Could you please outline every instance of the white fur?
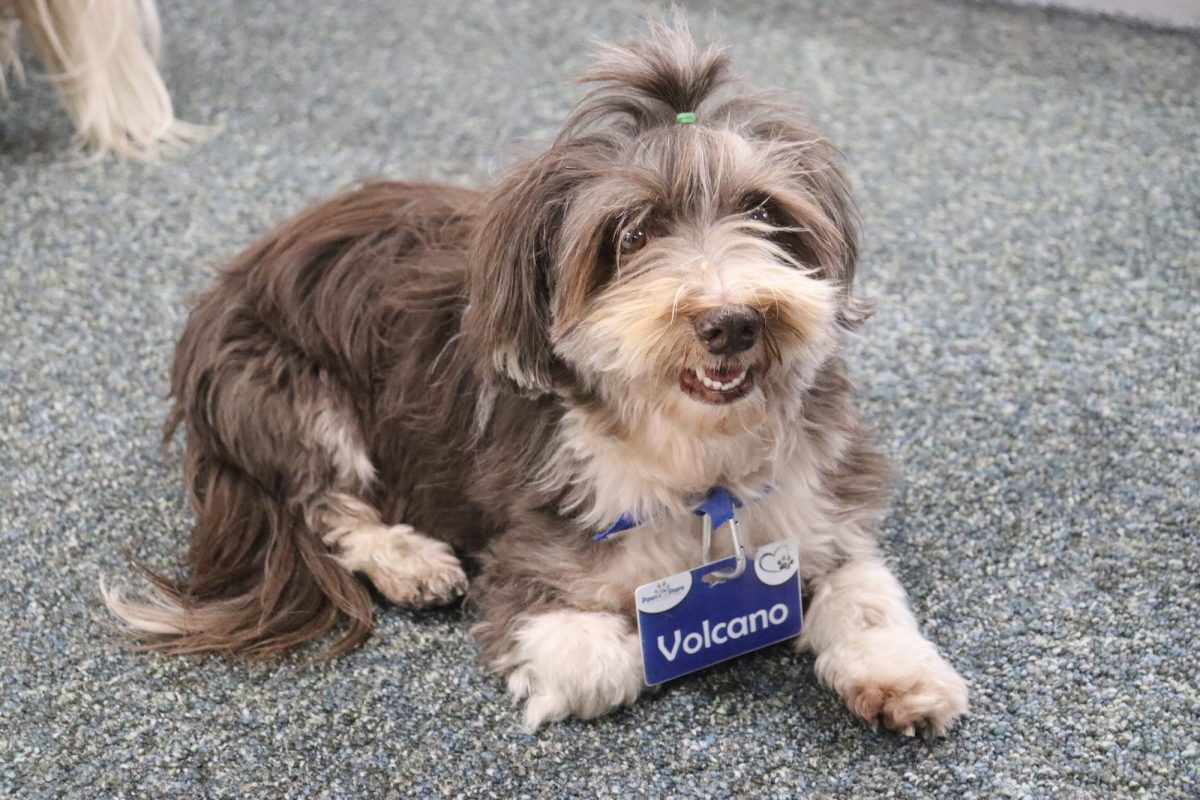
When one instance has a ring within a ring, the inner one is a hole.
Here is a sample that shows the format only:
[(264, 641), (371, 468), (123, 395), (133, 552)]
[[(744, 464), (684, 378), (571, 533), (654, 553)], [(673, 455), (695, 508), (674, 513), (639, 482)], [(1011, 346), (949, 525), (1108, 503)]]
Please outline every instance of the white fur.
[[(111, 151), (122, 157), (152, 158), (163, 145), (173, 145), (201, 136), (202, 129), (176, 120), (171, 100), (155, 63), (161, 37), (159, 21), (154, 0), (0, 0), (0, 12), (6, 7), (28, 28), (64, 107), (76, 127), (76, 143), (98, 155)], [(0, 46), (0, 59), (16, 65), (15, 48)], [(10, 30), (1, 40), (15, 38)], [(0, 93), (5, 86), (0, 76)]]
[(880, 720), (886, 726), (912, 736), (919, 728), (935, 735), (943, 735), (967, 709), (967, 689), (964, 681), (920, 633), (899, 582), (878, 557), (855, 560), (813, 582), (816, 590), (807, 609), (801, 646), (809, 645), (817, 656), (815, 669), (819, 680), (839, 693), (853, 711), (873, 724)]
[(108, 587), (102, 579), (100, 585), (101, 594), (108, 609), (116, 617), (130, 630), (143, 633), (166, 635), (179, 635), (186, 632), (186, 612), (178, 603), (163, 593), (153, 588), (147, 589), (129, 600), (122, 586)]
[(367, 453), (358, 431), (358, 426), (345, 410), (330, 404), (319, 409), (313, 416), (311, 423), (304, 428), (329, 455), (343, 483), (360, 489), (369, 486), (375, 479), (375, 469)]
[(568, 410), (560, 426), (558, 449), (539, 480), (549, 487), (564, 474), (578, 476), (569, 488), (563, 510), (598, 530), (627, 511), (642, 520), (661, 520), (673, 525), (690, 516), (697, 497), (716, 484), (725, 486), (748, 502), (762, 497), (766, 486), (796, 485), (798, 491), (810, 491), (821, 483), (815, 472), (817, 463), (835, 463), (814, 455), (815, 441), (803, 428), (798, 408), (787, 395), (799, 395), (811, 377), (809, 371), (799, 364), (788, 375), (768, 377), (767, 385), (754, 388), (750, 395), (725, 409), (695, 408), (700, 405), (684, 396), (676, 384), (666, 389), (671, 399), (659, 404), (646, 402), (641, 410), (625, 421), (626, 436), (616, 438), (585, 409)]
[(460, 562), (449, 545), (420, 533), (408, 525), (386, 525), (380, 522), (375, 511), (365, 503), (349, 496), (334, 494), (328, 500), (322, 518), (325, 530), (323, 541), (336, 550), (338, 561), (349, 571), (364, 574), (381, 593), (394, 603), (414, 607), (447, 604), (461, 596), (467, 588), (467, 579)]
[(497, 371), (508, 376), (517, 386), (525, 390), (533, 389), (538, 383), (536, 376), (523, 367), (520, 355), (510, 346), (498, 346), (493, 355), (493, 361)]
[[(638, 585), (699, 566), (702, 561), (701, 521), (693, 512), (693, 505), (682, 500), (687, 494), (669, 480), (674, 467), (696, 487), (727, 486), (746, 504), (738, 514), (745, 543), (750, 549), (786, 538), (798, 548), (801, 575), (806, 579), (825, 573), (841, 554), (873, 554), (872, 538), (854, 522), (843, 519), (835, 502), (816, 490), (822, 485), (817, 467), (839, 455), (844, 443), (833, 437), (815, 438), (799, 426), (790, 426), (785, 437), (791, 448), (780, 464), (773, 461), (774, 448), (743, 448), (731, 468), (715, 449), (705, 452), (702, 448), (713, 444), (712, 440), (697, 440), (694, 459), (680, 458), (676, 463), (648, 462), (628, 453), (616, 442), (602, 443), (583, 436), (574, 440), (595, 447), (593, 464), (598, 485), (614, 487), (609, 496), (608, 518), (596, 530), (619, 517), (619, 503), (644, 501), (646, 489), (658, 486), (665, 500), (645, 523), (604, 543), (612, 551), (604, 569), (591, 575), (576, 591), (585, 591), (603, 607), (616, 610), (626, 603)], [(710, 561), (728, 557), (734, 552), (726, 529), (714, 535)], [(739, 437), (726, 445), (726, 458), (748, 439)], [(656, 465), (660, 472), (648, 473)]]
[(0, 0), (0, 97), (6, 96), (8, 89), (5, 76), (5, 69), (11, 69), (19, 82), (24, 82), (24, 72), (18, 49), (18, 42), (20, 23), (16, 16), (15, 8), (7, 6)]
[(523, 719), (524, 730), (532, 732), (544, 723), (563, 719), (568, 716), (592, 718), (633, 702), (644, 688), (640, 643), (627, 618), (617, 614), (559, 610), (523, 617), (517, 620), (513, 647), (501, 662), (495, 664), (498, 670), (508, 673), (508, 687), (516, 701), (525, 703)]

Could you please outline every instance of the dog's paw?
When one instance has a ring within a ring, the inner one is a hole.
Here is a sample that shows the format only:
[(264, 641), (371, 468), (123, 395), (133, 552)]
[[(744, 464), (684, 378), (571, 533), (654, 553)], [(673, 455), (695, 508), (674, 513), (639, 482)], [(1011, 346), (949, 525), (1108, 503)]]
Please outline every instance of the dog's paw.
[(849, 709), (875, 727), (879, 725), (907, 736), (913, 736), (919, 731), (926, 735), (943, 736), (967, 709), (967, 692), (965, 684), (952, 669), (949, 676), (909, 675), (902, 681), (885, 683), (871, 682), (849, 686), (844, 696)]
[(829, 650), (818, 657), (817, 674), (842, 696), (850, 710), (876, 729), (880, 726), (905, 735), (943, 736), (968, 709), (968, 691), (965, 681), (936, 651), (933, 646), (916, 632), (881, 631), (878, 636), (868, 634)]
[(422, 608), (452, 603), (465, 593), (468, 581), (459, 559), (447, 544), (416, 532), (408, 525), (396, 525), (379, 531), (367, 542), (356, 543), (354, 551), (343, 555), (343, 563), (355, 571), (365, 574), (374, 586), (393, 603), (412, 608)]
[(626, 619), (614, 614), (563, 610), (531, 615), (523, 618), (515, 631), (513, 648), (497, 666), (508, 671), (508, 686), (515, 703), (524, 703), (523, 730), (531, 733), (545, 723), (561, 720), (570, 716), (587, 719), (600, 716), (620, 706), (632, 703), (643, 689), (640, 643)]

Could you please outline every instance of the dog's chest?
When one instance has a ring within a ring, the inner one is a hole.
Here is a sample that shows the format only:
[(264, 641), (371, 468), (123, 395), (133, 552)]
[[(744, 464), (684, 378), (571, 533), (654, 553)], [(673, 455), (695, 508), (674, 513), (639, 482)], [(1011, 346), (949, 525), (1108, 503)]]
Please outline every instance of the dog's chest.
[(560, 437), (559, 457), (554, 466), (562, 472), (574, 475), (573, 509), (584, 524), (602, 526), (626, 514), (638, 519), (668, 519), (673, 526), (689, 518), (693, 499), (718, 484), (737, 491), (746, 486), (752, 492), (770, 482), (775, 471), (774, 457), (777, 448), (769, 443), (778, 439), (776, 431), (755, 431), (755, 435), (716, 437), (695, 436), (665, 420), (647, 430), (618, 440), (589, 424), (586, 414), (572, 413), (564, 419)]

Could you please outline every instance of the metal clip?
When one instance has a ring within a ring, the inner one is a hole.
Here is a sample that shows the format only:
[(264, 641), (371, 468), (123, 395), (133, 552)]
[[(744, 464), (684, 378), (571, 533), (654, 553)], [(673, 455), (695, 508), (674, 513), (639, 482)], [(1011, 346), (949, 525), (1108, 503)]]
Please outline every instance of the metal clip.
[[(704, 576), (705, 580), (711, 582), (720, 582), (737, 579), (744, 573), (746, 566), (746, 555), (736, 518), (732, 516), (728, 521), (734, 546), (735, 565), (731, 569), (714, 571)], [(707, 564), (711, 547), (711, 540), (713, 529), (711, 516), (705, 512), (703, 516), (703, 560)]]

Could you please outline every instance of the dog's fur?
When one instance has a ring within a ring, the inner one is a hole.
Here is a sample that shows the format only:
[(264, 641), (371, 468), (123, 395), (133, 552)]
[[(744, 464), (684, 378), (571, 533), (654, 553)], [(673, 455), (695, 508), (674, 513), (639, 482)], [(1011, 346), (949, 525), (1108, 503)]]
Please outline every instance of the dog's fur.
[(176, 119), (171, 100), (155, 62), (161, 47), (161, 33), (155, 0), (0, 0), (0, 99), (7, 91), (3, 68), (7, 65), (19, 81), (24, 75), (17, 45), (20, 28), (27, 30), (65, 108), (76, 128), (75, 146), (98, 157), (112, 151), (119, 157), (145, 159), (154, 157), (164, 146), (172, 146), (201, 136), (204, 130)]
[[(172, 379), (175, 406), (166, 430), (187, 427), (186, 480), (197, 515), (186, 581), (158, 579), (155, 593), (138, 601), (110, 591), (109, 607), (161, 650), (273, 653), (346, 623), (337, 651), (359, 642), (371, 628), (372, 603), (359, 574), (394, 602), (411, 606), (452, 602), (467, 586), (456, 552), (476, 557), (481, 571), (469, 590), (481, 618), (473, 630), (487, 661), (524, 703), (527, 727), (573, 715), (591, 717), (633, 700), (644, 687), (632, 609), (635, 586), (698, 565), (701, 537), (691, 507), (698, 493), (722, 484), (747, 501), (741, 515), (752, 547), (786, 537), (796, 544), (809, 601), (803, 643), (815, 649), (817, 674), (866, 719), (905, 732), (943, 732), (966, 709), (966, 685), (921, 634), (874, 541), (886, 498), (888, 471), (852, 405), (838, 337), (870, 312), (853, 293), (857, 223), (836, 151), (785, 107), (744, 91), (728, 95), (728, 60), (718, 48), (699, 49), (681, 23), (656, 25), (644, 44), (608, 48), (584, 79), (593, 85), (549, 151), (520, 165), (485, 194), (436, 185), (375, 182), (304, 212), (241, 254), (199, 301), (178, 345)], [(753, 347), (737, 355), (712, 356), (693, 328), (699, 314), (732, 304), (751, 308), (765, 325)], [(740, 399), (715, 405), (683, 389), (687, 369), (749, 366), (751, 387)], [(593, 533), (625, 512), (646, 522), (610, 542), (594, 542)], [(641, 250), (618, 244), (633, 227), (644, 231)], [(698, 114), (694, 126), (675, 122), (685, 110)]]

